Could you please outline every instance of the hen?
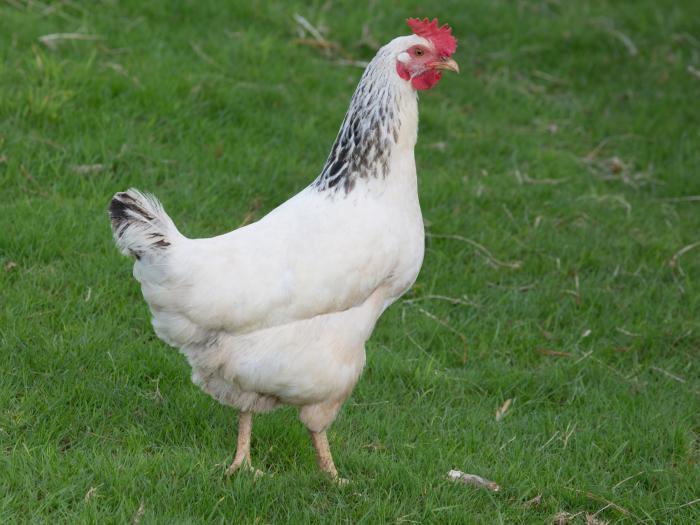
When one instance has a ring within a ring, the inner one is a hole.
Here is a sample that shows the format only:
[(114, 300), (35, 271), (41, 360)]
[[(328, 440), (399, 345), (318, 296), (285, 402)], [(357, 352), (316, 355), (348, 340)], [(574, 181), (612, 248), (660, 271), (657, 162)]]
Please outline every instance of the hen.
[(443, 70), (459, 71), (451, 56), (457, 48), (449, 27), (430, 20), (408, 19), (413, 35), (398, 37), (380, 49), (363, 74), (324, 167), (313, 183), (257, 222), (213, 238), (189, 239), (181, 234), (156, 198), (133, 189), (114, 195), (109, 210), (114, 239), (121, 253), (135, 257), (133, 273), (149, 306), (156, 335), (165, 342), (180, 349), (192, 367), (192, 381), (217, 400), (240, 410), (237, 449), (228, 473), (250, 463), (250, 440), (253, 413), (269, 411), (282, 403), (299, 406), (299, 418), (310, 432), (320, 468), (336, 479), (337, 475), (325, 433), (357, 382), (365, 363), (365, 345), (380, 314), (414, 283), (422, 263), (424, 251), (424, 229), (418, 197), (414, 151), (418, 128), (417, 91), (430, 89), (439, 82)]

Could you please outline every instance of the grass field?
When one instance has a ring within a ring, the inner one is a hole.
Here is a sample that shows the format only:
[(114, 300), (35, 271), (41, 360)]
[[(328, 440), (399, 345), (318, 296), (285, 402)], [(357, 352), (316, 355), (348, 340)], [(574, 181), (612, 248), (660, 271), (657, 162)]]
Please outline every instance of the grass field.
[[(700, 11), (696, 1), (510, 1), (374, 2), (334, 1), (258, 3), (197, 1), (3, 1), (0, 12), (0, 523), (553, 523), (667, 523), (700, 523)], [(111, 195), (132, 185), (158, 194), (185, 235), (209, 237), (259, 217), (316, 178), (362, 70), (346, 62), (370, 59), (378, 45), (406, 32), (406, 16), (437, 16), (454, 26), (462, 75), (446, 76), (436, 89), (421, 96), (421, 127), (417, 149), (421, 199), (428, 233), (425, 263), (416, 286), (384, 315), (368, 345), (368, 363), (362, 379), (329, 434), (338, 469), (353, 482), (340, 488), (318, 474), (308, 436), (291, 408), (255, 418), (252, 460), (269, 476), (222, 476), (235, 448), (236, 415), (192, 386), (185, 359), (156, 339), (130, 265), (114, 248), (105, 211)], [(324, 29), (327, 39), (338, 44), (329, 54), (300, 42), (295, 12)], [(480, 475), (500, 483), (499, 493), (447, 481), (450, 468)], [(83, 40), (40, 39), (54, 33), (83, 33)], [(510, 407), (498, 421), (495, 412), (510, 399)]]

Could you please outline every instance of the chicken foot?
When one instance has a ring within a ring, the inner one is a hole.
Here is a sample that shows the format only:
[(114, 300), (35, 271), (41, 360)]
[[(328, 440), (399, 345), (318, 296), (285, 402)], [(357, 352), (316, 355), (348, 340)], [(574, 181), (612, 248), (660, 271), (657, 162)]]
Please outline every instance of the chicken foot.
[[(244, 466), (254, 472), (256, 477), (263, 474), (262, 472), (252, 467), (251, 462), (250, 447), (252, 428), (252, 412), (241, 411), (238, 420), (238, 433), (236, 453), (233, 462), (227, 469), (225, 473), (228, 477)], [(317, 464), (321, 470), (331, 476), (333, 480), (340, 484), (345, 484), (349, 481), (339, 477), (338, 473), (333, 461), (327, 436), (326, 431), (318, 432), (310, 431), (311, 439), (317, 455)]]
[(348, 479), (338, 477), (338, 473), (333, 461), (327, 436), (325, 431), (318, 432), (310, 431), (310, 436), (316, 452), (318, 467), (325, 473), (331, 476), (335, 482), (342, 485), (348, 483)]
[(245, 463), (249, 470), (254, 470), (257, 476), (260, 471), (253, 469), (251, 464), (250, 447), (252, 427), (252, 412), (241, 411), (238, 420), (238, 429), (237, 448), (233, 463), (229, 466), (225, 472), (226, 476), (230, 476), (240, 468)]

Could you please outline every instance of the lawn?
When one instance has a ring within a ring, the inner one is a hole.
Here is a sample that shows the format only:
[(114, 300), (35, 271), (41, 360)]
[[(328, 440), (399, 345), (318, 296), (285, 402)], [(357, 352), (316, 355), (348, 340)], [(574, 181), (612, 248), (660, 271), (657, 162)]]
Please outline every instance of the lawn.
[[(149, 1), (51, 2), (4, 0), (0, 10), (0, 523), (553, 523), (700, 523), (700, 11), (696, 1), (525, 1), (287, 2)], [(156, 338), (130, 264), (113, 246), (105, 208), (113, 192), (133, 186), (156, 193), (186, 236), (211, 236), (260, 217), (312, 181), (318, 174), (362, 71), (354, 62), (370, 60), (378, 46), (407, 31), (406, 16), (436, 16), (454, 26), (462, 74), (446, 76), (437, 88), (420, 96), (421, 126), (416, 154), (427, 235), (425, 262), (415, 287), (383, 316), (368, 346), (365, 374), (328, 434), (338, 468), (352, 483), (339, 487), (318, 474), (309, 438), (290, 407), (254, 418), (253, 461), (267, 476), (222, 476), (235, 451), (236, 415), (192, 386), (185, 359)], [(449, 482), (451, 468), (497, 481), (500, 492)], [(295, 13), (320, 29), (332, 46), (325, 51), (300, 32)], [(58, 33), (81, 33), (80, 39), (46, 37)]]

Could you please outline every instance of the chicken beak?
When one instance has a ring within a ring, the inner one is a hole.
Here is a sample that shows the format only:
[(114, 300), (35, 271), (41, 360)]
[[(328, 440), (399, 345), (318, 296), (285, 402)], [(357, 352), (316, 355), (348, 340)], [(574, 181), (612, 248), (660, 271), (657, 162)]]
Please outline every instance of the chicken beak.
[(441, 61), (432, 63), (431, 65), (434, 69), (443, 70), (447, 70), (452, 71), (459, 74), (460, 70), (456, 61), (450, 58), (445, 58)]

